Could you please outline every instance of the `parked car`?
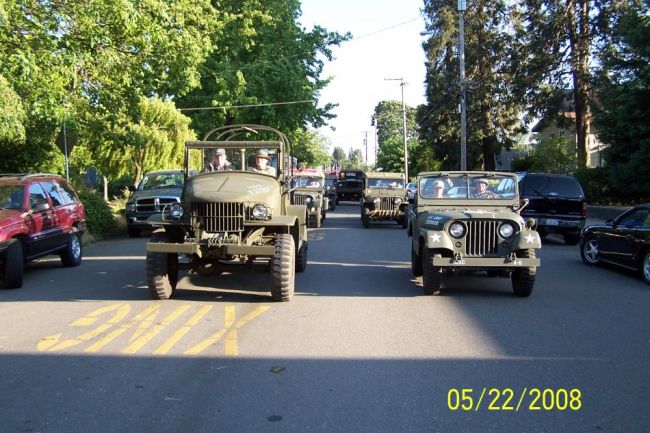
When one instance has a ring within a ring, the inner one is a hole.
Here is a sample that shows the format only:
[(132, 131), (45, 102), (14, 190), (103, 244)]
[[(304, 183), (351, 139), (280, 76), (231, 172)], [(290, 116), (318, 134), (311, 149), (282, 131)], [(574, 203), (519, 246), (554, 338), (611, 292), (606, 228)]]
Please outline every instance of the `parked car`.
[(587, 211), (586, 197), (578, 180), (571, 176), (567, 175), (543, 173), (517, 173), (520, 195), (521, 199), (529, 199), (529, 204), (520, 212), (523, 218), (534, 218), (537, 223), (537, 231), (542, 237), (550, 233), (557, 233), (562, 235), (566, 244), (575, 245), (579, 243), (581, 229), (585, 226)]
[(130, 187), (132, 193), (126, 204), (126, 214), (127, 230), (129, 237), (138, 237), (142, 229), (150, 229), (151, 225), (147, 220), (153, 215), (160, 214), (165, 207), (169, 207), (173, 204), (180, 203), (184, 182), (184, 175), (182, 170), (165, 170), (146, 173), (141, 181), (136, 188)]
[(23, 278), (23, 267), (25, 263), (50, 254), (58, 254), (64, 266), (78, 266), (82, 259), (82, 249), (81, 238), (85, 230), (85, 210), (74, 190), (66, 180), (56, 175), (46, 174), (0, 175), (0, 269), (2, 286), (6, 288), (18, 288), (22, 286)]
[(581, 234), (580, 241), (580, 252), (583, 262), (588, 265), (599, 265), (602, 261), (640, 272), (645, 283), (650, 284), (650, 202), (635, 207), (621, 214), (612, 220), (608, 220), (605, 224), (592, 225), (585, 227)]

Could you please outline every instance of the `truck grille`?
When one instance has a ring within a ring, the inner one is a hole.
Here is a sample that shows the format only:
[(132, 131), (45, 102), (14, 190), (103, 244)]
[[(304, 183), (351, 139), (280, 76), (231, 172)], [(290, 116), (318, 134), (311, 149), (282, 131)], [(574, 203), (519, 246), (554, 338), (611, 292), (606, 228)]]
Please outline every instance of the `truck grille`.
[(191, 211), (193, 217), (197, 218), (201, 228), (207, 232), (215, 233), (218, 232), (236, 232), (243, 231), (244, 225), (244, 203), (193, 203)]
[(464, 221), (467, 226), (467, 232), (465, 240), (465, 252), (467, 256), (490, 256), (497, 255), (498, 236), (497, 231), (500, 221), (482, 221), (470, 220), (468, 221)]
[(292, 198), (292, 204), (295, 205), (306, 205), (306, 200), (307, 196), (305, 195), (294, 194)]
[(145, 198), (136, 201), (136, 212), (161, 212), (165, 205), (169, 205), (175, 203), (179, 203), (179, 200), (175, 198)]
[(396, 197), (382, 197), (381, 200), (378, 210), (392, 211), (395, 207), (395, 203)]

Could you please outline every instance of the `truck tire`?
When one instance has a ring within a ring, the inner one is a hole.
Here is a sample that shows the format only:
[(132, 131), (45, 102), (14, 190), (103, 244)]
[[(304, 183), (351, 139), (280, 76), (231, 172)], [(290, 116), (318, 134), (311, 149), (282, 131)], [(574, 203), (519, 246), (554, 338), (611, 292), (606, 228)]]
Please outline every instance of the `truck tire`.
[(21, 288), (23, 281), (23, 269), (24, 259), (22, 242), (18, 239), (12, 239), (5, 251), (4, 265), (4, 269), (2, 269), (2, 283), (3, 287), (8, 289)]
[(308, 260), (308, 244), (305, 240), (302, 245), (298, 250), (296, 254), (295, 264), (296, 272), (304, 272), (307, 266)]
[[(162, 300), (171, 298), (175, 292), (178, 279), (178, 254), (174, 253), (167, 253), (147, 252), (146, 257), (146, 277), (147, 283), (152, 299)], [(165, 232), (154, 232), (151, 236), (150, 242), (157, 242), (164, 243), (172, 241), (171, 237)]]
[(370, 227), (370, 223), (369, 212), (368, 208), (364, 207), (363, 206), (361, 213), (361, 220), (363, 227), (367, 229), (368, 228)]
[(60, 255), (61, 261), (64, 266), (69, 267), (73, 267), (77, 266), (81, 263), (82, 259), (82, 246), (81, 239), (78, 232), (76, 230), (70, 233), (66, 247)]
[[(536, 273), (536, 267), (518, 268), (512, 272), (511, 280), (514, 295), (518, 297), (528, 297), (532, 292), (534, 286)], [(516, 255), (521, 258), (535, 258), (535, 249), (528, 249), (526, 250), (519, 250)]]
[(422, 268), (422, 262), (419, 257), (411, 247), (411, 265), (412, 275), (416, 277), (422, 276), (423, 271)]
[(425, 249), (422, 259), (423, 283), (424, 295), (433, 295), (440, 291), (442, 284), (443, 276), (441, 267), (433, 266), (431, 258), (435, 257), (440, 258), (442, 255), (438, 253), (432, 254), (429, 249)]
[(271, 293), (273, 301), (283, 302), (290, 301), (294, 293), (295, 281), (295, 243), (293, 237), (289, 234), (280, 234), (276, 236), (274, 255), (271, 261)]

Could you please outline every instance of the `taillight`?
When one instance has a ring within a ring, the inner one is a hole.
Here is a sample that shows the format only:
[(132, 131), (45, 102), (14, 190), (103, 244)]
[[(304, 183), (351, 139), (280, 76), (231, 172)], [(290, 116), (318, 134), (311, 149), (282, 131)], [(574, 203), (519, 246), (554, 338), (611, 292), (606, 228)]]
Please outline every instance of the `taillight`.
[(586, 201), (583, 201), (582, 203), (581, 216), (584, 218), (588, 217), (587, 216), (587, 206)]

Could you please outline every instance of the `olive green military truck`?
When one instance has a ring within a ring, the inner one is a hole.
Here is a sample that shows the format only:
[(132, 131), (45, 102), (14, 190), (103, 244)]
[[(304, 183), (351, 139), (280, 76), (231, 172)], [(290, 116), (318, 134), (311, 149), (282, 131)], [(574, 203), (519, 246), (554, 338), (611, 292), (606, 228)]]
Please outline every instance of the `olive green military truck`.
[(541, 262), (536, 257), (535, 250), (541, 248), (540, 238), (535, 229), (535, 221), (531, 219), (524, 221), (519, 213), (528, 202), (520, 203), (516, 174), (488, 172), (427, 172), (418, 174), (418, 186), (413, 205), (409, 209), (408, 235), (412, 237), (411, 260), (413, 276), (423, 276), (424, 293), (430, 295), (440, 291), (445, 278), (466, 271), (486, 271), (488, 276), (511, 277), (513, 293), (520, 297), (527, 297), (532, 293), (537, 269)]
[[(270, 127), (246, 124), (226, 126), (212, 130), (200, 141), (186, 142), (184, 171), (186, 178), (180, 203), (167, 206), (160, 215), (152, 216), (149, 221), (156, 229), (146, 247), (146, 281), (153, 299), (166, 299), (174, 296), (180, 269), (217, 277), (222, 271), (244, 271), (261, 268), (270, 272), (270, 290), (273, 301), (289, 301), (294, 293), (295, 273), (304, 271), (307, 264), (307, 231), (304, 205), (294, 205), (290, 203), (289, 142), (284, 134)], [(194, 169), (200, 170), (199, 174), (189, 177), (189, 172)]]
[(375, 172), (367, 172), (364, 181), (364, 189), (361, 202), (361, 222), (365, 228), (369, 228), (371, 221), (388, 220), (392, 220), (406, 228), (407, 224), (406, 211), (408, 204), (408, 200), (405, 188), (405, 175), (401, 173)]
[(304, 205), (306, 208), (306, 215), (308, 227), (313, 227), (320, 228), (323, 220), (326, 218), (326, 213), (329, 206), (329, 198), (325, 190), (324, 181), (325, 177), (323, 173), (307, 169), (298, 173), (291, 178), (292, 198), (292, 204), (297, 205)]

